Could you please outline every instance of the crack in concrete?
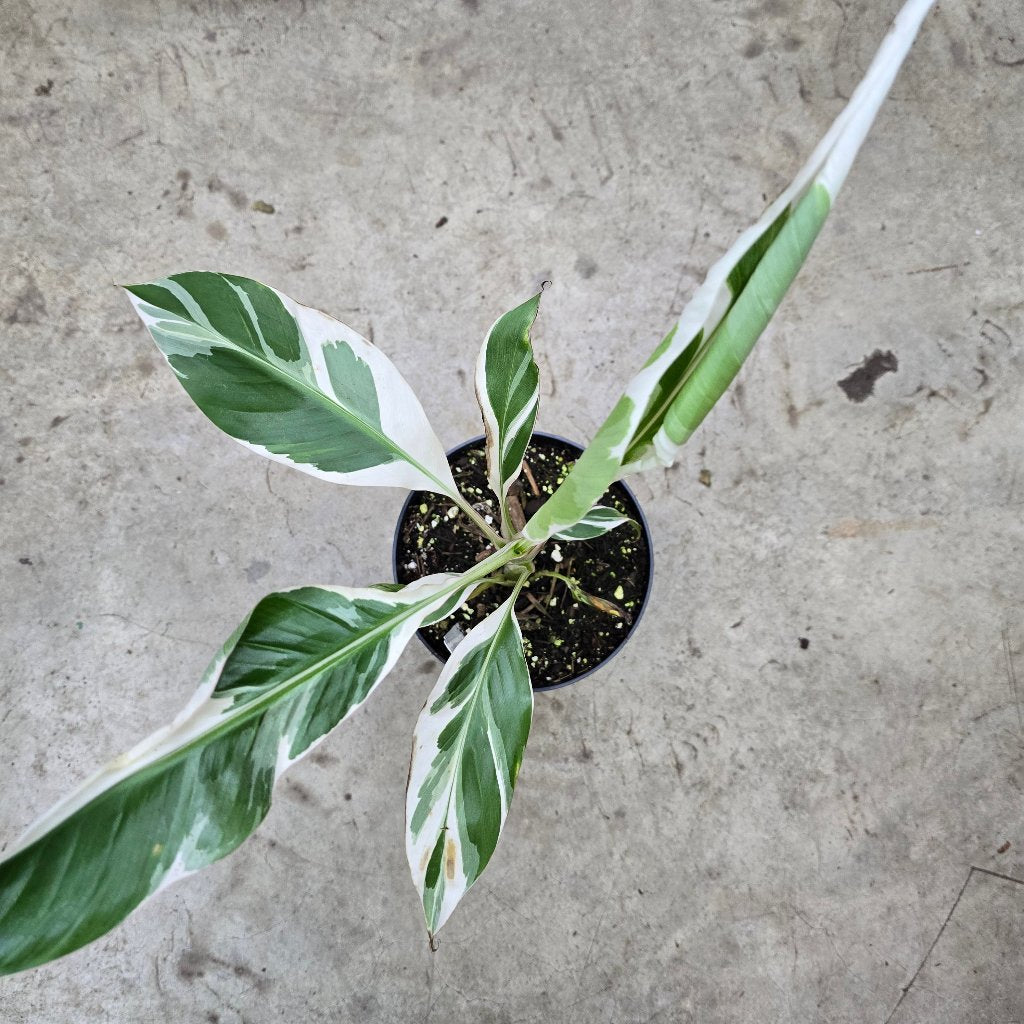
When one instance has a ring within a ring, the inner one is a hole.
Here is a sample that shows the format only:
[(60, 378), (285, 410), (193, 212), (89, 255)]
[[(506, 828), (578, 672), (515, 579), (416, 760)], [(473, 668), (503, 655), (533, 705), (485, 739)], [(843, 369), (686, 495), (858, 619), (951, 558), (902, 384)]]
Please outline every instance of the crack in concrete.
[(907, 985), (902, 988), (899, 999), (883, 1024), (890, 1024), (906, 998), (942, 936), (953, 916), (972, 878), (977, 873), (1013, 883), (1024, 885), (1024, 879), (1019, 879), (1002, 873), (972, 865), (964, 882), (957, 894), (953, 904), (942, 923), (937, 934), (928, 948)]

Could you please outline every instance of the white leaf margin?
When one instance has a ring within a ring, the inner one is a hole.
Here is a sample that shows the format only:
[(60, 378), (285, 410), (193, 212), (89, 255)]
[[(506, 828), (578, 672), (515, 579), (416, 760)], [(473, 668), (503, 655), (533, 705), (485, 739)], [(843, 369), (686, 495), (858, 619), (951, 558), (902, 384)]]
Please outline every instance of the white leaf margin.
[[(734, 298), (726, 280), (737, 263), (788, 206), (795, 205), (814, 184), (823, 184), (833, 204), (922, 24), (936, 0), (908, 0), (897, 15), (866, 73), (849, 100), (789, 186), (770, 204), (756, 223), (741, 233), (726, 253), (713, 265), (681, 315), (672, 341), (660, 356), (633, 377), (623, 395), (634, 402), (632, 427), (614, 455), (624, 458), (634, 431), (638, 428), (658, 381), (703, 328), (704, 345), (708, 344)], [(624, 466), (619, 475), (673, 464), (681, 448), (660, 429), (653, 439), (653, 449), (640, 460)], [(690, 365), (696, 366), (699, 354)]]
[[(381, 433), (410, 455), (416, 464), (401, 460), (344, 473), (325, 471), (229, 434), (238, 443), (271, 460), (333, 483), (369, 486), (391, 486), (412, 490), (427, 490), (455, 497), (458, 493), (442, 444), (429, 423), (418, 397), (394, 364), (380, 349), (344, 323), (319, 310), (300, 303), (276, 289), (259, 281), (254, 282), (274, 293), (294, 319), (307, 350), (317, 387), (329, 398), (338, 399), (330, 380), (323, 351), (327, 345), (345, 344), (373, 375), (381, 418)], [(149, 331), (159, 330), (165, 336), (174, 334), (175, 325), (180, 325), (184, 354), (200, 353), (195, 325), (170, 311), (157, 307), (125, 290), (136, 312)], [(196, 299), (178, 282), (165, 278), (147, 283), (166, 289), (178, 299), (208, 337), (207, 355), (213, 346), (235, 346), (213, 328)], [(230, 285), (247, 304), (248, 298), (235, 284)], [(281, 363), (268, 352), (268, 362)]]
[[(172, 721), (99, 769), (38, 817), (0, 859), (6, 861), (52, 830), (99, 795), (153, 763), (198, 739), (222, 724), (236, 703), (236, 696), (230, 693), (215, 695), (214, 691), (222, 671), (249, 621), (247, 615), (212, 660), (191, 699)], [(376, 680), (362, 700), (352, 706), (338, 724), (344, 721), (365, 702), (391, 670), (414, 633), (429, 616), (450, 602), (455, 607), (467, 598), (478, 581), (449, 574), (434, 574), (412, 582), (400, 591), (391, 592), (371, 587), (313, 586), (351, 600), (391, 601), (397, 606), (423, 604), (422, 608), (407, 616), (390, 635), (388, 656)], [(186, 835), (177, 855), (151, 896), (177, 881), (202, 870), (202, 866), (191, 869), (184, 868), (189, 852), (189, 839)], [(331, 729), (313, 742), (294, 758), (289, 758), (292, 737), (286, 734), (280, 739), (274, 782), (293, 764), (311, 752), (335, 730)], [(283, 593), (312, 588), (305, 586), (276, 592)], [(243, 700), (239, 703), (243, 711), (248, 703)]]
[(574, 525), (553, 534), (552, 539), (570, 541), (593, 540), (631, 522), (639, 531), (639, 524), (629, 516), (611, 507), (598, 505), (593, 507), (585, 516)]
[[(497, 497), (504, 518), (508, 491), (522, 470), (522, 462), (508, 478), (502, 479), (502, 466), (505, 452), (510, 442), (531, 418), (535, 418), (539, 407), (540, 390), (539, 381), (533, 390), (530, 400), (523, 406), (506, 431), (502, 432), (493, 406), (490, 401), (487, 383), (487, 361), (490, 344), (497, 326), (509, 313), (505, 313), (496, 319), (489, 329), (477, 357), (474, 379), (475, 392), (484, 423), (488, 481), (491, 490)], [(535, 359), (531, 336), (533, 321), (528, 330), (528, 349), (520, 367), (521, 374)]]
[[(452, 654), (427, 698), (415, 727), (406, 800), (406, 853), (414, 884), (422, 902), (427, 866), (443, 824), (457, 813), (448, 801), (438, 801), (414, 836), (411, 824), (419, 799), (420, 791), (440, 750), (439, 737), (447, 725), (464, 710), (464, 703), (454, 707), (446, 706), (433, 715), (429, 709), (441, 698), (468, 655), (490, 642), (504, 623), (511, 619), (518, 642), (522, 644), (522, 634), (514, 612), (518, 590), (471, 631)], [(437, 933), (477, 878), (468, 879), (460, 843), (455, 842), (454, 879), (446, 878), (441, 908), (432, 935)], [(500, 831), (504, 828), (511, 798), (505, 787), (502, 772), (496, 771), (500, 801)], [(489, 733), (488, 737), (493, 757), (497, 758), (493, 736)], [(530, 686), (531, 719), (534, 707), (534, 692)], [(458, 769), (458, 759), (451, 758), (452, 773)]]

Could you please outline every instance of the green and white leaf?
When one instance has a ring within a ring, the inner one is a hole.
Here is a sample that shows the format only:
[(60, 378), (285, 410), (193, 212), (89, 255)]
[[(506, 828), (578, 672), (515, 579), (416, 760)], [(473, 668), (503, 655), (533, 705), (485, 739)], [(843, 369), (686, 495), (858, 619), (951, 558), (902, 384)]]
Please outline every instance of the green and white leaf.
[(810, 249), (923, 21), (935, 0), (909, 0), (897, 16), (862, 82), (792, 183), (711, 269), (673, 328), (629, 385), (594, 439), (551, 498), (528, 523), (524, 535), (537, 543), (574, 524), (602, 495), (611, 482), (629, 472), (673, 463), (679, 450), (728, 387), (783, 298)]
[(457, 493), (443, 448), (410, 386), (381, 351), (349, 327), (254, 280), (219, 273), (191, 272), (126, 288), (136, 310), (186, 390), (206, 416), (230, 436), (267, 457), (332, 482), (429, 490), (454, 497)]
[(440, 575), (423, 578), (396, 592), (373, 588), (306, 587), (271, 594), (258, 604), (213, 660), (196, 695), (175, 720), (96, 773), (41, 817), (0, 862), (0, 974), (15, 972), (55, 959), (106, 933), (155, 892), (230, 853), (257, 827), (268, 811), (276, 778), (362, 703), (390, 669), (419, 625), (446, 617), (466, 598), (480, 572), (463, 577)]
[(614, 508), (598, 505), (593, 508), (580, 520), (572, 526), (555, 533), (552, 538), (569, 541), (580, 541), (596, 539), (628, 523), (639, 533), (639, 526), (636, 521)]
[(415, 730), (406, 805), (407, 854), (414, 882), (421, 896), (428, 932), (436, 934), (470, 886), (479, 878), (493, 854), (508, 811), (532, 720), (533, 693), (514, 606), (518, 591), (470, 632), (450, 657), (419, 718)]
[(498, 497), (504, 526), (509, 528), (506, 501), (508, 489), (520, 473), (526, 448), (532, 434), (539, 402), (539, 371), (533, 356), (530, 331), (538, 313), (540, 293), (501, 317), (490, 329), (478, 357), (475, 376), (475, 389), (485, 427), (488, 479), (491, 488)]

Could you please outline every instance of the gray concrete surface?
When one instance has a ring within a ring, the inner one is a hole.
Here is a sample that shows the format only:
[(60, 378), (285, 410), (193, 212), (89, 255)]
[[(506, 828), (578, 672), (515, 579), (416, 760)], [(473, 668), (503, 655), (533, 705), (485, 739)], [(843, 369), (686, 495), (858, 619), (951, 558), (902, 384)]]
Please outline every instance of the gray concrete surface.
[[(283, 784), (267, 822), (240, 852), (156, 898), (109, 936), (58, 963), (0, 981), (0, 1019), (17, 1024), (326, 1021), (621, 1022), (992, 1022), (1024, 1021), (1022, 761), (1024, 662), (1021, 427), (1024, 17), (1018, 0), (939, 4), (924, 29), (798, 285), (725, 402), (673, 469), (637, 481), (658, 544), (654, 602), (637, 637), (611, 667), (574, 688), (541, 698), (507, 834), (490, 869), (428, 952), (403, 854), (402, 803), (411, 727), (435, 668), (412, 648), (378, 695)], [(112, 283), (210, 267), (258, 277), (372, 335), (412, 380), (446, 443), (479, 430), (468, 373), (486, 326), (550, 276), (537, 331), (545, 428), (586, 439), (714, 258), (788, 180), (856, 83), (897, 5), (895, 0), (732, 0), (609, 4), (458, 2), (36, 3), (0, 7), (0, 236), (0, 394), (0, 844), (7, 843), (71, 784), (163, 722), (185, 701), (214, 649), (264, 591), (303, 583), (383, 580), (400, 493), (334, 488), (262, 461), (221, 436), (191, 406)], [(878, 349), (899, 364), (855, 404), (837, 384)]]

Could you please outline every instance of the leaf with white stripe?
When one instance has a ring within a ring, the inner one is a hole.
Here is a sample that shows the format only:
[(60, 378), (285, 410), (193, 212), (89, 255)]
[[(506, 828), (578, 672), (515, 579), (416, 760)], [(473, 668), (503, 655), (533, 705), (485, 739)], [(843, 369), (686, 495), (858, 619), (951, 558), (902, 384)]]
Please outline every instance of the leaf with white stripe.
[(490, 329), (478, 357), (475, 376), (475, 388), (485, 427), (488, 476), (489, 485), (499, 499), (503, 524), (508, 534), (509, 523), (506, 498), (510, 486), (520, 473), (526, 447), (532, 435), (539, 399), (539, 371), (532, 352), (530, 331), (538, 313), (540, 293), (499, 318)]
[(630, 524), (638, 536), (640, 532), (639, 524), (633, 519), (614, 508), (606, 506), (596, 506), (574, 525), (554, 534), (552, 538), (569, 541), (594, 540), (626, 524)]
[(527, 524), (523, 535), (537, 543), (575, 524), (614, 481), (628, 472), (673, 463), (679, 450), (728, 387), (781, 302), (810, 249), (923, 21), (935, 0), (909, 0), (897, 16), (862, 82), (792, 183), (713, 266), (674, 327), (628, 386), (589, 446), (548, 501)]
[(415, 731), (407, 795), (407, 853), (413, 879), (421, 896), (427, 927), (432, 937), (439, 930), (469, 887), (477, 880), (492, 856), (504, 824), (529, 733), (533, 707), (533, 693), (514, 607), (517, 592), (469, 633), (449, 658), (418, 720)]
[(189, 272), (146, 284), (126, 286), (133, 305), (190, 396), (209, 419), (236, 440), (270, 458), (332, 482), (429, 490), (455, 497), (457, 493), (443, 448), (410, 386), (381, 351), (349, 327), (254, 280), (219, 273)]
[(394, 593), (374, 588), (306, 587), (272, 594), (261, 600), (214, 659), (193, 699), (172, 724), (161, 729), (94, 775), (37, 821), (0, 862), (0, 974), (13, 973), (60, 957), (106, 933), (157, 890), (229, 854), (254, 830), (268, 812), (275, 779), (369, 697), (420, 625), (446, 617), (463, 601), (481, 573), (477, 570), (463, 577), (440, 575), (423, 578)]

